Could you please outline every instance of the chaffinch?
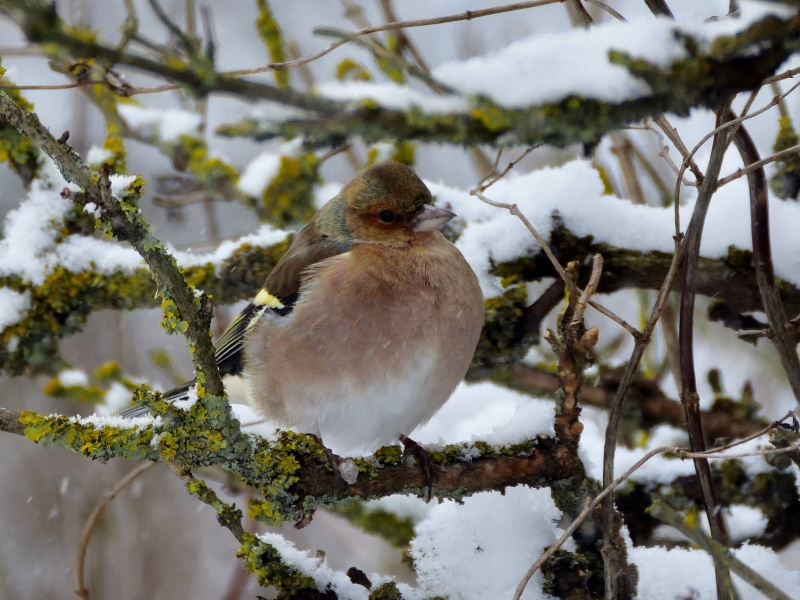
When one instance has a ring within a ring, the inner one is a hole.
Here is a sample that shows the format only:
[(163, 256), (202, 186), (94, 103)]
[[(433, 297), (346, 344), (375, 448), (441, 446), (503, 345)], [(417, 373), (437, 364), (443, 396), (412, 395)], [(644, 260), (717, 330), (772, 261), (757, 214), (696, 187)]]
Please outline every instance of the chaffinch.
[[(383, 162), (358, 174), (296, 235), (290, 247), (267, 278), (264, 287), (221, 336), (216, 345), (216, 359), (223, 375), (243, 373), (253, 402), (270, 421), (316, 436), (341, 453), (369, 451), (400, 439), (415, 450), (419, 448), (405, 436), (430, 419), (447, 400), (466, 373), (479, 338), (484, 319), (483, 296), (476, 276), (456, 247), (438, 230), (456, 215), (434, 205), (430, 191), (411, 169), (396, 162)], [(174, 396), (188, 389), (183, 386), (165, 396)]]

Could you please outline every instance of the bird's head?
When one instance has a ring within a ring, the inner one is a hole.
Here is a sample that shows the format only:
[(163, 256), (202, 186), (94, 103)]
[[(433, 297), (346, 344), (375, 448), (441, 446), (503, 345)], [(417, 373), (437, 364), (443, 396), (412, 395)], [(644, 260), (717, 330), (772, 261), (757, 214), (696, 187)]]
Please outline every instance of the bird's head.
[(417, 237), (424, 236), (441, 227), (455, 216), (452, 212), (433, 206), (433, 199), (429, 190), (416, 174), (407, 166), (394, 162), (383, 162), (366, 169), (351, 180), (342, 190), (340, 195), (346, 202), (344, 213), (346, 224), (353, 239), (369, 242), (382, 243), (399, 246), (410, 244)]

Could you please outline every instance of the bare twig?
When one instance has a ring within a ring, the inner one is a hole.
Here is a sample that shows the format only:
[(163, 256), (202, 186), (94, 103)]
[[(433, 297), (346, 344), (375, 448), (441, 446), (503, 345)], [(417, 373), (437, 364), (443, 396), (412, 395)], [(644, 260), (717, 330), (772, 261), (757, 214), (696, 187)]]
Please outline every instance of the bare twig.
[[(688, 167), (695, 177), (697, 183), (700, 184), (704, 177), (702, 172), (694, 160), (690, 158), (688, 150), (679, 135), (677, 131), (662, 114), (652, 119), (670, 140), (684, 159), (684, 163), (688, 161)], [(679, 176), (679, 181), (682, 179)]]
[(598, 7), (606, 12), (612, 16), (619, 21), (623, 22), (627, 22), (627, 19), (614, 9), (610, 6), (601, 0), (584, 0)]
[(732, 174), (720, 179), (717, 183), (718, 188), (723, 186), (733, 181), (760, 169), (766, 165), (791, 155), (800, 153), (800, 145), (796, 145), (776, 153), (770, 156), (752, 163), (743, 168), (740, 168)]
[(734, 142), (748, 171), (751, 213), (751, 230), (755, 271), (762, 302), (773, 335), (771, 339), (778, 353), (796, 400), (800, 403), (800, 362), (796, 348), (796, 335), (788, 322), (775, 278), (770, 239), (767, 183), (763, 166), (757, 167), (760, 162), (758, 151), (746, 128), (740, 127)]
[[(772, 600), (790, 600), (790, 596), (786, 594), (757, 572), (743, 564), (730, 553), (728, 548), (704, 535), (699, 528), (689, 526), (680, 514), (662, 500), (655, 499), (648, 510), (651, 516), (675, 528), (711, 555), (715, 563), (723, 564), (728, 569), (734, 572), (762, 593)], [(732, 584), (729, 579), (729, 593), (733, 593)]]
[(602, 274), (603, 259), (601, 254), (594, 254), (591, 273), (589, 281), (577, 302), (575, 307), (575, 311), (572, 320), (573, 324), (582, 320), (588, 303), (595, 292), (599, 284), (600, 278)]
[[(516, 159), (508, 163), (504, 170), (500, 173), (496, 175), (498, 165), (502, 151), (502, 147), (498, 152), (492, 170), (492, 172), (479, 182), (477, 189), (478, 192), (483, 192), (501, 179), (513, 168), (533, 150), (538, 146), (533, 147), (529, 147)], [(487, 178), (490, 181), (486, 182)]]
[(473, 19), (498, 14), (552, 4), (564, 2), (566, 0), (534, 0), (467, 12), (458, 14), (428, 19), (401, 21), (363, 28), (354, 32), (345, 38), (334, 42), (320, 51), (302, 58), (281, 63), (271, 63), (262, 67), (225, 72), (224, 75), (231, 76), (237, 76), (291, 68), (312, 62), (326, 55), (350, 41), (359, 37), (379, 32), (441, 24)]
[[(569, 285), (569, 281), (563, 268), (547, 243), (520, 210), (516, 204), (510, 204), (498, 202), (489, 199), (483, 194), (476, 190), (471, 190), (470, 193), (489, 205), (508, 210), (513, 215), (519, 218), (536, 240), (547, 256), (556, 271), (563, 280)], [(636, 339), (641, 333), (613, 312), (592, 300), (588, 303), (599, 312), (615, 322), (626, 330)], [(581, 289), (575, 289), (574, 293), (580, 293)]]
[(96, 525), (109, 503), (126, 487), (145, 471), (159, 463), (147, 462), (135, 468), (108, 490), (102, 496), (91, 512), (84, 526), (78, 548), (75, 571), (76, 575), (77, 595), (83, 600), (89, 600), (89, 592), (85, 585), (84, 569), (85, 557), (91, 535)]
[(769, 84), (783, 80), (793, 78), (795, 75), (800, 74), (800, 68), (794, 68), (767, 78), (763, 82), (763, 84)]
[[(680, 312), (679, 334), (681, 385), (681, 399), (685, 411), (690, 445), (693, 452), (703, 452), (706, 444), (701, 421), (694, 358), (694, 321), (695, 291), (694, 286), (705, 219), (713, 195), (716, 189), (716, 183), (727, 145), (727, 129), (720, 126), (731, 118), (729, 112), (730, 100), (717, 111), (717, 125), (708, 166), (704, 179), (698, 191), (698, 196), (684, 243), (686, 258), (684, 268)], [(729, 545), (729, 537), (722, 512), (718, 510), (718, 503), (708, 461), (704, 459), (693, 459), (701, 490), (712, 537), (725, 546)], [(715, 561), (718, 599), (731, 598), (725, 591), (730, 575), (722, 563)]]
[[(670, 446), (662, 446), (649, 451), (633, 465), (622, 475), (605, 486), (602, 492), (593, 499), (574, 520), (555, 544), (547, 549), (526, 572), (516, 590), (513, 600), (519, 600), (523, 591), (533, 574), (540, 568), (542, 564), (560, 548), (580, 526), (597, 506), (602, 502), (618, 487), (647, 462), (655, 456), (666, 453), (671, 453), (677, 456), (689, 458), (691, 453), (682, 448)], [(722, 447), (709, 450), (703, 453), (703, 457), (710, 458), (726, 459), (750, 456), (754, 453), (742, 453), (738, 455), (725, 455), (715, 456), (724, 450), (734, 447), (761, 436), (778, 427), (779, 423), (776, 421), (756, 434)], [(758, 454), (777, 454), (789, 452), (798, 449), (794, 445), (788, 448), (770, 449), (758, 452)]]

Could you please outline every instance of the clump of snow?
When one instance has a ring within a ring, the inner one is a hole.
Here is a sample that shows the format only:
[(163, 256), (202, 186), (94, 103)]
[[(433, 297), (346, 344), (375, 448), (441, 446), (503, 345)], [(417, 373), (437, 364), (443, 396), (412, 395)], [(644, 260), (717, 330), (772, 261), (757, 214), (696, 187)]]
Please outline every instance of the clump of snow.
[(414, 107), (428, 114), (441, 114), (465, 112), (469, 107), (468, 103), (461, 97), (452, 95), (436, 95), (423, 93), (408, 86), (385, 82), (381, 83), (357, 81), (340, 82), (333, 81), (318, 85), (317, 90), (319, 94), (334, 100), (349, 101), (360, 101), (369, 99), (386, 108), (398, 110), (407, 110)]
[(52, 223), (62, 220), (71, 206), (71, 202), (61, 197), (58, 192), (48, 189), (41, 182), (34, 180), (32, 187), (26, 198), (21, 204), (6, 215), (3, 232), (3, 238), (0, 242), (0, 275), (9, 276), (17, 275), (27, 281), (39, 285), (44, 282), (48, 270), (48, 261), (42, 259), (53, 246), (57, 232)]
[(9, 288), (4, 287), (0, 287), (0, 331), (21, 320), (30, 307), (30, 294), (28, 291), (21, 293)]
[(58, 374), (58, 380), (61, 386), (66, 387), (83, 387), (89, 385), (89, 380), (86, 374), (82, 370), (74, 369), (69, 369), (63, 370)]
[(473, 384), (461, 383), (452, 396), (428, 423), (412, 433), (410, 437), (419, 443), (442, 445), (480, 440), (498, 446), (519, 443), (542, 434), (553, 436), (554, 405), (552, 401), (534, 399), (527, 395), (487, 382)]
[(98, 218), (102, 215), (102, 210), (93, 202), (87, 202), (83, 208), (83, 212), (90, 214)]
[[(510, 174), (485, 192), (494, 201), (515, 204), (544, 238), (549, 238), (556, 215), (573, 234), (580, 236), (592, 236), (595, 241), (642, 252), (655, 251), (674, 252), (674, 209), (639, 205), (605, 193), (599, 174), (587, 160), (575, 160), (559, 167), (542, 169), (521, 175)], [(492, 261), (502, 262), (539, 251), (540, 247), (521, 221), (506, 210), (489, 206), (467, 192), (436, 183), (426, 182), (440, 206), (449, 206), (458, 216), (454, 223), (466, 226), (456, 245), (478, 275), (484, 294), (489, 297), (498, 295), (503, 290), (489, 273)], [(718, 189), (709, 209), (701, 247), (701, 256), (715, 258), (726, 256), (730, 245), (746, 250), (752, 249), (749, 225), (749, 198), (746, 179), (742, 178)], [(800, 241), (794, 225), (800, 217), (800, 205), (788, 202), (771, 202), (771, 231), (776, 275), (800, 287)], [(691, 199), (679, 208), (682, 230), (688, 224), (695, 200)], [(731, 214), (743, 215), (742, 219), (731, 219)]]
[[(631, 562), (637, 565), (639, 572), (638, 597), (649, 600), (672, 600), (687, 596), (690, 590), (696, 590), (698, 599), (716, 598), (715, 579), (712, 558), (703, 550), (692, 550), (637, 547), (627, 546)], [(800, 585), (800, 573), (788, 569), (781, 561), (777, 554), (770, 549), (761, 546), (745, 544), (741, 548), (731, 551), (736, 558), (757, 572), (768, 577), (771, 582), (791, 597)], [(742, 597), (750, 599), (765, 598), (756, 590), (733, 573), (734, 582)]]
[(109, 179), (112, 196), (119, 196), (127, 189), (129, 185), (135, 181), (136, 177), (135, 175), (126, 175), (112, 174)]
[(193, 112), (177, 109), (151, 109), (132, 104), (120, 104), (118, 110), (121, 116), (131, 128), (138, 130), (141, 135), (148, 138), (154, 137), (166, 142), (176, 141), (182, 135), (196, 135), (202, 123), (202, 117)]
[(86, 154), (86, 162), (92, 166), (99, 166), (109, 159), (113, 157), (113, 153), (109, 150), (95, 145), (93, 145)]
[(122, 246), (114, 241), (94, 238), (80, 235), (71, 235), (42, 257), (48, 267), (60, 265), (72, 273), (92, 270), (108, 275), (120, 272), (131, 274), (137, 269), (144, 268), (145, 264), (140, 255), (133, 249)]
[(197, 388), (195, 384), (187, 390), (182, 396), (172, 401), (172, 405), (181, 410), (189, 410), (198, 400)]
[[(311, 556), (308, 552), (299, 550), (289, 541), (279, 534), (273, 533), (258, 534), (260, 540), (272, 546), (278, 553), (283, 563), (312, 578), (316, 584), (318, 589), (323, 591), (329, 588), (336, 593), (339, 598), (346, 598), (352, 600), (368, 600), (369, 592), (365, 587), (352, 583), (346, 574), (329, 567), (325, 559)], [(369, 578), (375, 587), (389, 580), (376, 574), (370, 574)]]
[(745, 505), (732, 505), (726, 510), (727, 516), (726, 520), (730, 535), (733, 541), (741, 541), (747, 538), (760, 536), (764, 534), (768, 521), (766, 517), (759, 508)]
[(277, 153), (271, 152), (264, 152), (260, 154), (249, 163), (241, 175), (237, 183), (237, 188), (244, 193), (253, 197), (259, 198), (278, 173), (282, 156), (297, 157), (302, 151), (303, 138), (297, 138), (281, 144)]
[(622, 102), (648, 95), (651, 91), (648, 84), (632, 75), (624, 66), (612, 64), (608, 56), (610, 51), (619, 51), (665, 69), (676, 61), (687, 57), (687, 52), (677, 36), (682, 33), (704, 42), (723, 35), (731, 35), (778, 9), (748, 3), (743, 5), (741, 18), (702, 24), (659, 18), (640, 18), (625, 22), (610, 21), (585, 29), (579, 28), (557, 33), (538, 33), (522, 39), (495, 53), (440, 65), (433, 72), (434, 77), (462, 93), (486, 96), (501, 106), (512, 109), (559, 101), (573, 95), (609, 102)]
[(258, 247), (265, 247), (270, 246), (286, 239), (287, 232), (268, 225), (262, 225), (256, 233), (246, 235), (236, 239), (223, 242), (212, 252), (202, 254), (173, 250), (172, 252), (180, 266), (185, 267), (200, 266), (210, 263), (219, 265), (232, 256), (237, 249), (246, 244)]
[[(562, 533), (555, 524), (561, 519), (561, 512), (554, 504), (549, 490), (519, 486), (507, 489), (505, 495), (495, 492), (484, 492), (465, 498), (462, 505), (448, 500), (431, 509), (429, 517), (415, 527), (417, 535), (411, 543), (410, 555), (413, 559), (421, 591), (427, 596), (443, 595), (455, 600), (492, 600), (511, 597), (523, 575), (546, 547), (552, 545)], [(526, 600), (550, 600), (551, 596), (542, 592), (543, 575), (538, 571), (530, 581), (522, 597)]]
[(110, 427), (126, 429), (143, 429), (151, 426), (157, 428), (161, 426), (162, 421), (160, 416), (156, 417), (149, 415), (133, 418), (128, 418), (118, 415), (111, 415), (94, 414), (84, 417), (70, 417), (68, 422), (84, 425), (88, 425), (97, 428)]

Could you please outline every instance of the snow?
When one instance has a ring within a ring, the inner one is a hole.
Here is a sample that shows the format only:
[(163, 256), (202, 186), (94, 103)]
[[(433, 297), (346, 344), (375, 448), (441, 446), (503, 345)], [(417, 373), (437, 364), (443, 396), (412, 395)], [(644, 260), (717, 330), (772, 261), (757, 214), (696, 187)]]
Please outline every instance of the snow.
[(93, 202), (87, 202), (83, 208), (83, 212), (90, 214), (98, 218), (102, 215), (102, 210)]
[[(352, 583), (345, 573), (334, 570), (329, 566), (324, 558), (312, 557), (308, 552), (297, 549), (294, 544), (279, 534), (273, 533), (258, 534), (260, 540), (272, 546), (279, 554), (283, 563), (312, 578), (315, 582), (318, 589), (324, 591), (329, 587), (336, 593), (339, 598), (346, 598), (352, 600), (368, 600), (369, 592), (365, 587)], [(376, 574), (369, 574), (368, 577), (375, 587), (389, 580)]]
[(267, 247), (286, 239), (287, 232), (268, 225), (263, 225), (255, 233), (246, 235), (236, 239), (223, 242), (212, 252), (199, 254), (172, 250), (179, 265), (183, 267), (202, 266), (208, 263), (219, 265), (232, 256), (241, 246), (246, 244), (257, 247)]
[(751, 23), (779, 9), (745, 2), (742, 6), (742, 18), (726, 19), (702, 25), (691, 22), (679, 22), (664, 18), (636, 18), (627, 23), (611, 21), (586, 29), (577, 28), (564, 32), (537, 34), (518, 40), (498, 52), (465, 60), (444, 63), (432, 71), (434, 78), (465, 94), (486, 96), (501, 106), (513, 109), (560, 101), (572, 95), (614, 103), (636, 99), (650, 94), (650, 87), (642, 80), (635, 77), (623, 66), (612, 64), (608, 57), (609, 51), (618, 51), (662, 68), (668, 67), (674, 62), (687, 57), (687, 52), (675, 33), (681, 32), (702, 41), (736, 33)]
[(162, 421), (160, 416), (154, 417), (150, 415), (133, 418), (128, 418), (117, 415), (111, 415), (93, 414), (83, 417), (70, 417), (68, 422), (84, 425), (88, 425), (97, 428), (109, 427), (125, 429), (143, 429), (147, 427), (152, 427), (157, 428), (161, 426)]
[(752, 537), (757, 537), (763, 535), (767, 525), (768, 519), (759, 508), (742, 505), (732, 505), (726, 510), (727, 516), (726, 521), (732, 541), (737, 542)]
[(9, 288), (0, 287), (0, 331), (22, 319), (27, 311), (30, 307), (30, 292), (21, 293)]
[(113, 153), (110, 150), (94, 145), (87, 152), (85, 160), (88, 164), (95, 167), (99, 166), (104, 162), (113, 157)]
[(536, 400), (527, 395), (487, 382), (473, 384), (461, 383), (448, 401), (429, 422), (412, 433), (409, 437), (422, 444), (440, 445), (481, 440), (497, 446), (520, 443), (539, 434), (554, 436), (553, 424), (554, 410), (552, 400)]
[[(656, 251), (671, 253), (674, 249), (674, 209), (640, 205), (604, 193), (602, 181), (589, 161), (578, 159), (557, 167), (548, 167), (520, 175), (511, 173), (486, 191), (485, 195), (492, 200), (516, 205), (546, 240), (554, 226), (553, 218), (556, 214), (572, 233), (579, 236), (592, 236), (596, 242), (643, 252)], [(522, 222), (504, 209), (489, 206), (465, 191), (433, 182), (426, 182), (440, 206), (449, 206), (459, 216), (454, 222), (466, 226), (456, 245), (479, 276), (484, 294), (489, 297), (503, 293), (497, 281), (489, 272), (492, 261), (502, 262), (539, 251), (539, 246)], [(752, 249), (749, 221), (749, 198), (746, 179), (741, 178), (721, 188), (716, 192), (708, 213), (701, 248), (701, 256), (715, 258), (726, 256), (730, 245), (746, 250)], [(800, 205), (792, 202), (771, 201), (771, 231), (776, 275), (800, 287), (800, 238), (796, 234), (796, 223), (800, 216)], [(680, 207), (682, 231), (688, 223), (694, 206), (693, 198)], [(734, 158), (726, 161), (728, 172), (734, 170)], [(732, 214), (742, 215), (740, 219), (731, 219)]]
[(244, 193), (253, 197), (260, 198), (268, 186), (278, 173), (282, 156), (295, 157), (301, 153), (303, 138), (296, 138), (280, 145), (278, 153), (268, 152), (261, 153), (249, 163), (242, 173), (237, 183), (237, 188)]
[(355, 81), (343, 82), (333, 81), (317, 85), (317, 91), (321, 95), (334, 100), (347, 101), (361, 101), (369, 99), (386, 108), (397, 110), (407, 110), (413, 107), (418, 109), (427, 114), (441, 114), (465, 112), (469, 107), (467, 102), (461, 97), (450, 95), (435, 95), (431, 93), (424, 93), (408, 86), (385, 82), (367, 82)]
[[(713, 563), (709, 555), (702, 550), (694, 550), (635, 547), (628, 546), (630, 560), (639, 567), (638, 599), (646, 600), (672, 600), (686, 596), (692, 588), (698, 593), (697, 597), (703, 599), (716, 597)], [(731, 551), (737, 559), (767, 578), (776, 586), (791, 597), (800, 584), (800, 572), (789, 570), (772, 550), (761, 546), (745, 544), (739, 549)], [(755, 600), (766, 597), (761, 595), (752, 587), (734, 574), (734, 582), (742, 597)]]
[(49, 261), (45, 258), (54, 246), (57, 231), (53, 224), (60, 221), (71, 207), (71, 202), (60, 197), (59, 193), (50, 189), (42, 182), (35, 180), (32, 185), (32, 189), (18, 207), (10, 211), (6, 216), (3, 231), (3, 238), (0, 242), (0, 276), (10, 276), (17, 275), (36, 285), (42, 285), (49, 270)]
[(87, 376), (83, 371), (75, 369), (62, 370), (58, 375), (58, 380), (61, 386), (66, 387), (83, 387), (89, 385), (89, 380)]
[(155, 137), (165, 142), (175, 142), (182, 135), (197, 135), (203, 117), (193, 112), (177, 109), (153, 109), (126, 103), (118, 105), (118, 111), (127, 124), (145, 138)]
[(180, 410), (189, 410), (198, 400), (197, 388), (195, 384), (187, 390), (182, 396), (172, 401), (172, 405)]
[(124, 175), (112, 174), (109, 178), (112, 196), (120, 196), (127, 189), (129, 185), (135, 181), (136, 177), (135, 175)]
[[(522, 485), (507, 489), (505, 495), (495, 492), (484, 492), (465, 498), (462, 505), (448, 500), (431, 509), (429, 517), (415, 527), (416, 536), (411, 543), (410, 555), (413, 559), (421, 591), (428, 597), (438, 595), (446, 596), (454, 600), (493, 600), (497, 598), (510, 598), (523, 575), (546, 547), (553, 544), (562, 533), (555, 524), (561, 519), (561, 511), (556, 508), (548, 489), (533, 489)], [(526, 600), (548, 600), (552, 597), (540, 591), (543, 579), (541, 572), (537, 572), (530, 581), (522, 597)]]

